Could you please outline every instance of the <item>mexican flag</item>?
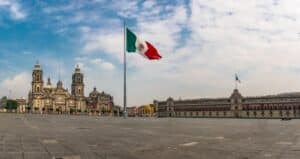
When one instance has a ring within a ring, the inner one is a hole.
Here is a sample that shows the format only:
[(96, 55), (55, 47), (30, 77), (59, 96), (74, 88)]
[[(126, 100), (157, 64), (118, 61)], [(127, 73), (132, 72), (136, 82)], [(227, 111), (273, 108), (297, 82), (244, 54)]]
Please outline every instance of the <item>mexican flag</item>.
[(162, 58), (159, 54), (155, 47), (150, 43), (139, 38), (131, 31), (127, 28), (126, 29), (126, 51), (130, 53), (138, 53), (144, 57), (150, 60), (157, 60), (161, 58)]

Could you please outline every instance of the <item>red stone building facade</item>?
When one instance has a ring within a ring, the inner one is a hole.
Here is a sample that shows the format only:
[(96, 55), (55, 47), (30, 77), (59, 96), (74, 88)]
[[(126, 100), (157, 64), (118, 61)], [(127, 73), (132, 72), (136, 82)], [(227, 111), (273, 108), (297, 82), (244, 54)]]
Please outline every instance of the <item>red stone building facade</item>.
[(129, 117), (136, 117), (138, 114), (138, 109), (135, 105), (134, 107), (127, 107), (127, 110), (126, 108)]
[(113, 97), (110, 95), (102, 91), (101, 93), (97, 91), (96, 86), (91, 93), (90, 93), (88, 98), (87, 96), (87, 112), (90, 113), (95, 113), (103, 115), (113, 115), (114, 113), (114, 106)]

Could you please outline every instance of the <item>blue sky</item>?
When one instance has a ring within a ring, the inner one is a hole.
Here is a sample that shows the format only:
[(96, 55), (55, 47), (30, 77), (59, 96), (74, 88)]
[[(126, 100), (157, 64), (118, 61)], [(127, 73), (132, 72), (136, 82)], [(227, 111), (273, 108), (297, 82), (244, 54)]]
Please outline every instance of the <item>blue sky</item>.
[(240, 88), (244, 96), (271, 94), (292, 91), (299, 91), (300, 67), (298, 63), (300, 47), (300, 13), (298, 9), (300, 3), (295, 1), (268, 0), (264, 1), (259, 0), (242, 2), (233, 0), (226, 1), (220, 0), (175, 0), (169, 1), (143, 0), (139, 1), (125, 0), (116, 1), (100, 0), (45, 1), (37, 0), (0, 0), (0, 95), (8, 95), (8, 90), (12, 90), (12, 97), (26, 97), (30, 88), (31, 72), (36, 60), (43, 66), (45, 80), (49, 75), (55, 85), (60, 72), (65, 87), (70, 89), (71, 76), (76, 64), (80, 65), (85, 75), (86, 95), (96, 86), (98, 90), (107, 92), (113, 95), (117, 104), (122, 104), (122, 59), (123, 41), (122, 24), (125, 19), (128, 26), (138, 35), (154, 44), (164, 58), (159, 61), (148, 61), (137, 55), (132, 54), (128, 55), (128, 99), (129, 105), (137, 105), (151, 103), (154, 99), (163, 100), (170, 96), (175, 98), (222, 97), (228, 97), (234, 87), (234, 74), (238, 73), (242, 82)]

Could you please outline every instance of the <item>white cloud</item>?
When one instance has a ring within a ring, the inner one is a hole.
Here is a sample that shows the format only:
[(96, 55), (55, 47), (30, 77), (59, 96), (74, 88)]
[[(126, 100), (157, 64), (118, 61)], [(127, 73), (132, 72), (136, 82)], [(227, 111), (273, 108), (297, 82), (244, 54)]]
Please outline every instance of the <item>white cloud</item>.
[[(162, 6), (159, 1), (146, 1), (142, 2), (123, 0), (107, 5), (102, 9), (120, 17), (107, 17), (103, 12), (91, 10), (87, 11), (82, 9), (90, 5), (72, 2), (68, 5), (60, 7), (45, 8), (43, 12), (53, 15), (59, 23), (61, 33), (70, 31), (70, 26), (81, 34), (80, 41), (82, 45), (81, 54), (75, 60), (80, 66), (85, 74), (87, 90), (91, 90), (94, 84), (100, 90), (106, 91), (114, 96), (117, 104), (122, 104), (122, 83), (123, 41), (122, 18), (128, 19), (130, 29), (142, 38), (153, 43), (163, 57), (160, 61), (149, 61), (136, 54), (127, 54), (128, 74), (128, 99), (129, 105), (138, 105), (152, 102), (154, 98), (163, 100), (170, 96), (186, 98), (209, 96), (229, 96), (234, 86), (234, 74), (238, 73), (242, 81), (241, 88), (243, 95), (258, 95), (288, 91), (300, 90), (298, 82), (300, 78), (298, 62), (300, 47), (299, 42), (300, 38), (299, 23), (300, 14), (298, 2), (284, 1), (249, 1), (241, 2), (230, 0), (225, 2), (221, 0), (190, 0), (187, 5), (182, 1)], [(14, 18), (22, 19), (22, 7), (14, 1), (0, 0), (0, 9), (6, 6)], [(50, 62), (54, 64), (45, 64), (53, 70), (58, 70), (58, 62)], [(94, 5), (102, 5), (103, 1), (92, 1)], [(71, 18), (60, 12), (67, 13)]]
[[(8, 78), (2, 81), (1, 80), (0, 86), (2, 91), (1, 96), (7, 95), (11, 95), (11, 99), (12, 98), (19, 98), (23, 97), (27, 98), (28, 91), (30, 90), (31, 77), (30, 73), (26, 72), (22, 72), (18, 74), (11, 78)], [(11, 94), (10, 93), (11, 91)]]
[(10, 12), (12, 18), (18, 20), (26, 18), (27, 14), (22, 10), (20, 5), (17, 1), (11, 0), (0, 0), (0, 9), (5, 9), (7, 8)]
[(117, 1), (114, 1), (116, 2), (112, 4), (112, 8), (116, 11), (117, 11), (118, 15), (121, 15), (119, 16), (129, 18), (132, 17), (132, 18), (136, 17), (138, 10), (138, 3), (137, 1), (125, 0), (121, 0)]
[(84, 32), (83, 37), (83, 39), (85, 43), (83, 49), (83, 53), (85, 54), (94, 53), (103, 54), (103, 53), (109, 56), (111, 56), (121, 61), (123, 56), (122, 51), (123, 53), (123, 47), (119, 47), (124, 45), (123, 42), (123, 35), (120, 28), (120, 31), (113, 31), (100, 29), (94, 31)]
[[(226, 95), (225, 90), (231, 90), (233, 81), (233, 74), (236, 72), (241, 73), (245, 81), (242, 85), (242, 90), (245, 95), (258, 95), (267, 93), (271, 93), (289, 90), (299, 89), (296, 83), (299, 76), (296, 70), (300, 68), (294, 64), (299, 57), (298, 53), (300, 48), (295, 41), (297, 32), (293, 27), (299, 25), (299, 22), (291, 20), (291, 16), (295, 18), (300, 17), (300, 15), (296, 13), (285, 18), (289, 12), (281, 13), (282, 6), (281, 2), (276, 6), (272, 5), (271, 2), (261, 1), (254, 2), (238, 3), (231, 1), (227, 3), (220, 1), (193, 1), (190, 5), (191, 11), (191, 16), (188, 25), (191, 32), (191, 39), (184, 48), (190, 48), (189, 51), (192, 58), (185, 61), (185, 69), (190, 70), (185, 73), (188, 78), (182, 78), (186, 81), (193, 81), (195, 85), (197, 80), (198, 84), (204, 83), (208, 81), (219, 87), (209, 86), (203, 87), (204, 93), (200, 92), (198, 94), (211, 96)], [(288, 80), (290, 84), (283, 84)], [(206, 79), (202, 81), (201, 77)]]
[(93, 64), (99, 65), (104, 61), (102, 59), (98, 58), (96, 59), (92, 59), (90, 62)]
[(103, 62), (101, 65), (103, 66), (101, 67), (107, 70), (113, 70), (115, 67), (112, 63), (108, 62)]
[(147, 9), (151, 9), (155, 4), (155, 1), (144, 1), (143, 6), (143, 7)]
[[(299, 42), (300, 38), (298, 30), (300, 14), (295, 3), (287, 1), (278, 1), (276, 5), (271, 1), (249, 1), (245, 2), (227, 1), (192, 0), (187, 7), (183, 2), (175, 6), (164, 7), (160, 6), (152, 7), (153, 12), (144, 9), (154, 4), (148, 4), (147, 0), (139, 10), (122, 11), (118, 14), (137, 20), (136, 25), (130, 27), (136, 34), (153, 43), (158, 49), (164, 58), (159, 61), (148, 61), (134, 54), (127, 54), (129, 69), (135, 69), (128, 76), (128, 100), (131, 105), (142, 104), (148, 102), (152, 102), (153, 98), (165, 99), (169, 96), (188, 98), (208, 96), (229, 96), (234, 86), (234, 73), (240, 74), (242, 80), (241, 89), (243, 95), (257, 95), (277, 93), (284, 91), (300, 90), (298, 82), (300, 78), (298, 62), (300, 47)], [(85, 51), (102, 53), (118, 59), (118, 63), (122, 63), (123, 35), (121, 31), (121, 24), (118, 29), (101, 28), (101, 31), (85, 32)], [(183, 30), (187, 33), (182, 37)], [(162, 13), (167, 8), (167, 13)], [(129, 11), (131, 15), (125, 14)]]
[[(177, 81), (169, 78), (175, 77), (169, 71), (173, 72), (173, 68), (176, 64), (179, 57), (185, 56), (185, 51), (190, 51), (190, 49), (178, 49), (182, 51), (177, 54), (176, 47), (181, 45), (177, 42), (180, 40), (180, 32), (185, 28), (181, 27), (188, 21), (187, 9), (185, 5), (181, 4), (178, 6), (170, 6), (169, 9), (170, 13), (165, 15), (157, 15), (165, 8), (161, 7), (155, 7), (156, 11), (149, 14), (141, 9), (138, 14), (134, 15), (137, 19), (137, 25), (131, 29), (139, 36), (149, 41), (155, 45), (161, 53), (164, 58), (160, 61), (149, 61), (136, 54), (128, 54), (128, 69), (135, 69), (134, 73), (128, 73), (128, 92), (129, 104), (142, 104), (146, 102), (152, 102), (153, 98), (169, 96), (171, 91), (175, 90), (176, 85), (175, 82)], [(82, 31), (85, 44), (83, 48), (83, 53), (98, 53), (98, 55), (105, 54), (117, 60), (120, 65), (123, 59), (123, 40), (122, 25), (118, 25), (111, 28), (101, 28), (97, 30)], [(121, 78), (115, 78), (115, 76), (104, 76), (108, 81), (122, 83), (122, 72), (117, 71)], [(119, 90), (117, 94), (117, 103), (121, 103), (122, 92), (122, 88), (114, 88), (118, 85), (114, 85), (113, 88)], [(163, 87), (163, 91), (158, 94), (156, 92), (158, 87)], [(104, 64), (101, 60), (95, 60), (94, 63)], [(107, 63), (106, 68), (113, 68), (111, 64)], [(120, 14), (124, 14), (122, 10)], [(138, 95), (141, 98), (137, 98)]]
[(90, 63), (95, 66), (99, 67), (105, 70), (113, 70), (115, 67), (112, 63), (105, 61), (99, 58), (94, 59), (90, 60)]

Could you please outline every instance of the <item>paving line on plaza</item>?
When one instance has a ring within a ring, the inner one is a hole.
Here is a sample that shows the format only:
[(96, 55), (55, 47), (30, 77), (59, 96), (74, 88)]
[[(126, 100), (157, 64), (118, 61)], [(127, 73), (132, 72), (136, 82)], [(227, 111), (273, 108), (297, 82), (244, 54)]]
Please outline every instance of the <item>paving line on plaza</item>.
[[(74, 151), (69, 145), (68, 147), (67, 141), (63, 141), (65, 142), (60, 142), (60, 145), (68, 151), (72, 153), (72, 155), (68, 155), (60, 156), (58, 158), (58, 155), (55, 159), (57, 158), (60, 159), (81, 159), (80, 155), (76, 155), (79, 154), (75, 152), (77, 151)], [(54, 141), (58, 142), (57, 140)]]
[(77, 155), (67, 155), (65, 156), (53, 156), (53, 158), (51, 159), (81, 159), (81, 157)]
[[(209, 137), (197, 136), (201, 138), (201, 139), (216, 140), (223, 140), (226, 139), (222, 136), (213, 137)], [(181, 146), (188, 147), (197, 145), (199, 142), (195, 141), (190, 142), (181, 144), (178, 145)]]
[[(44, 144), (40, 143), (40, 144), (49, 156), (51, 156), (51, 153)], [(40, 137), (39, 140), (41, 141)]]
[[(286, 141), (282, 140), (282, 137), (279, 137), (279, 141), (274, 144), (275, 145), (281, 145), (283, 147), (285, 148), (281, 148), (279, 152), (276, 156), (276, 158), (283, 158), (284, 154), (285, 156), (288, 151), (291, 151), (292, 146), (296, 143), (294, 142), (297, 141), (299, 136), (298, 135), (294, 136), (291, 140), (290, 138), (290, 141)], [(284, 134), (290, 134), (294, 131), (292, 130), (286, 129), (282, 129), (286, 131), (282, 131), (280, 134), (280, 136)], [(271, 147), (273, 147), (272, 145)]]
[(25, 125), (33, 129), (38, 129), (38, 127), (29, 123), (29, 121), (23, 117), (21, 117), (21, 119), (24, 123)]
[(134, 128), (125, 127), (123, 128), (119, 128), (122, 130), (132, 130)]
[(196, 138), (208, 140), (231, 140), (228, 138), (226, 138), (222, 136), (217, 136), (213, 137), (209, 136), (197, 136)]
[(2, 141), (4, 140), (4, 135), (5, 137), (4, 133), (2, 136), (1, 134), (0, 141)]
[(226, 138), (223, 136), (196, 136), (181, 134), (174, 134), (176, 135), (172, 135), (170, 136), (179, 137), (183, 137), (194, 138), (198, 139), (213, 140), (230, 140), (230, 138)]
[(21, 150), (22, 154), (22, 158), (24, 159), (25, 157), (24, 146), (23, 139), (23, 138), (22, 135), (20, 139), (21, 143), (20, 141), (21, 145), (21, 149), (22, 151)]
[(181, 144), (179, 145), (181, 146), (187, 146), (185, 147), (193, 146), (198, 144), (199, 143), (194, 141), (192, 142)]
[(57, 140), (53, 139), (46, 139), (42, 140), (42, 143), (47, 144), (57, 144), (59, 142)]
[(215, 138), (215, 139), (219, 140), (223, 140), (226, 139), (222, 136), (218, 136), (216, 137)]
[(265, 156), (263, 157), (271, 157), (273, 156), (269, 153), (267, 153), (263, 155)]
[(281, 142), (277, 142), (276, 144), (281, 145), (292, 145), (294, 143), (285, 141), (279, 141)]

